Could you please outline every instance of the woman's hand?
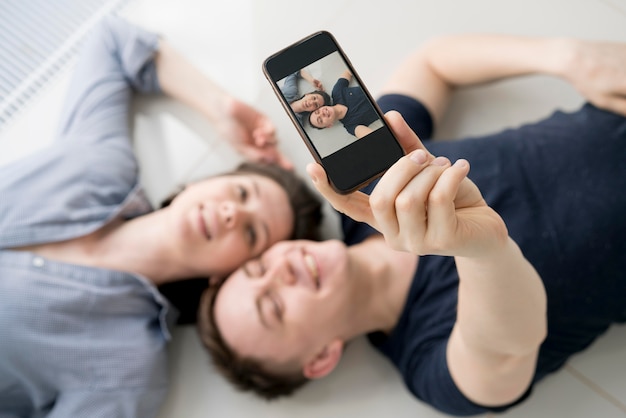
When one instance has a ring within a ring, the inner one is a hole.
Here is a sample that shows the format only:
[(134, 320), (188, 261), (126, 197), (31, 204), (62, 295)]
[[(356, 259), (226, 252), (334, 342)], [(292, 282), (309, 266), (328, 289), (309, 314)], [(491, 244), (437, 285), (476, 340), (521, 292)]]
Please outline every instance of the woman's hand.
[(218, 121), (218, 130), (221, 136), (229, 140), (238, 152), (249, 160), (258, 162), (275, 163), (287, 169), (293, 169), (293, 165), (277, 148), (278, 143), (274, 125), (269, 118), (252, 107), (234, 98), (228, 97), (229, 102), (225, 105), (226, 115)]
[(337, 194), (328, 183), (323, 168), (317, 164), (309, 164), (308, 171), (318, 191), (339, 211), (358, 221), (366, 222), (383, 234), (387, 242), (392, 248), (406, 251), (419, 255), (429, 254), (474, 257), (484, 255), (504, 242), (509, 234), (500, 216), (487, 205), (476, 185), (467, 178), (469, 163), (462, 159), (453, 164), (444, 157), (436, 158), (430, 154), (397, 112), (391, 112), (385, 117), (408, 154), (396, 162), (381, 179), (370, 196), (360, 192), (344, 195)]
[(575, 41), (567, 41), (569, 46), (569, 55), (563, 76), (590, 102), (596, 106), (626, 116), (626, 43), (573, 40)]
[(215, 127), (220, 136), (230, 141), (240, 154), (252, 161), (275, 163), (289, 169), (294, 168), (290, 161), (278, 151), (274, 125), (266, 116), (247, 104), (237, 99), (223, 89), (209, 78), (165, 40), (161, 39), (155, 59), (160, 86), (166, 94), (188, 105), (202, 113)]
[(315, 89), (320, 91), (324, 91), (324, 87), (322, 82), (321, 81), (317, 79), (313, 79), (312, 84)]
[(303, 69), (299, 71), (301, 76), (304, 79), (316, 90), (324, 91), (324, 88), (322, 82), (311, 75), (307, 70)]

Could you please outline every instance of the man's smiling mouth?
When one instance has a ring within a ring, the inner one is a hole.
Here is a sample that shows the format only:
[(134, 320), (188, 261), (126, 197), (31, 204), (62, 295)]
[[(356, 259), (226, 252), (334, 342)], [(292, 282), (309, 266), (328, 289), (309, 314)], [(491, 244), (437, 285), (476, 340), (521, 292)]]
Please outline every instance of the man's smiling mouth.
[(316, 262), (313, 256), (305, 252), (304, 257), (304, 261), (313, 281), (314, 287), (318, 290), (320, 287), (319, 274), (319, 270)]

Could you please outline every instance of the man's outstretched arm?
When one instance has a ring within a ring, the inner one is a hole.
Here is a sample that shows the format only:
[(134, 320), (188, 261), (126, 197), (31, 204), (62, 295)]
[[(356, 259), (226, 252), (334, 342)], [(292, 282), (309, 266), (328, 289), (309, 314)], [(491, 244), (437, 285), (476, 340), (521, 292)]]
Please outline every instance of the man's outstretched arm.
[[(475, 403), (487, 406), (505, 405), (520, 397), (531, 382), (539, 347), (546, 334), (546, 297), (540, 277), (511, 238), (501, 217), (487, 206), (479, 190), (466, 176), (469, 171), (469, 163), (461, 161), (454, 163), (431, 155), (397, 112), (389, 112), (386, 117), (406, 153), (382, 178), (370, 196), (357, 192), (347, 195), (338, 195), (323, 181), (325, 177), (320, 165), (312, 164), (307, 168), (317, 189), (339, 211), (358, 221), (366, 222), (381, 232), (392, 248), (419, 254), (454, 256), (460, 279), (457, 321), (447, 346), (447, 364), (454, 382), (464, 395)], [(526, 74), (539, 73), (551, 74), (568, 80), (593, 103), (619, 110), (626, 92), (626, 44), (556, 39), (539, 39), (505, 36), (472, 35), (441, 38), (430, 42), (408, 59), (387, 84), (383, 92), (406, 94), (422, 102), (430, 111), (439, 121), (455, 88)]]
[(360, 192), (344, 195), (336, 194), (327, 183), (321, 166), (312, 164), (307, 167), (317, 189), (338, 210), (356, 220), (367, 223), (382, 233), (389, 247), (419, 255), (455, 256), (460, 280), (457, 322), (448, 342), (447, 364), (455, 384), (467, 398), (478, 404), (497, 406), (509, 403), (522, 395), (532, 379), (537, 351), (546, 333), (546, 299), (541, 279), (510, 237), (502, 218), (487, 205), (476, 185), (466, 177), (469, 170), (469, 162), (461, 160), (453, 164), (445, 158), (431, 156), (398, 113), (389, 111), (387, 119), (407, 153), (385, 173), (370, 196)]
[(489, 82), (511, 77), (533, 74), (544, 74), (558, 77), (570, 82), (588, 101), (600, 107), (626, 116), (626, 43), (588, 41), (560, 38), (537, 38), (500, 35), (457, 35), (437, 38), (427, 42), (406, 58), (384, 86), (381, 93), (398, 93), (413, 97), (426, 106), (436, 123), (440, 122), (447, 107), (450, 98), (455, 89)]

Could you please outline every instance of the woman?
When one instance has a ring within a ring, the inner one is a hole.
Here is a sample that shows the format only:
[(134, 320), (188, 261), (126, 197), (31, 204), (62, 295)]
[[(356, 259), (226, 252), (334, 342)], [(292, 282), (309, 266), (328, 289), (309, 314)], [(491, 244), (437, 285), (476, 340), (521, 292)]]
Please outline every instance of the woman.
[(129, 138), (127, 119), (132, 91), (155, 92), (160, 90), (201, 110), (242, 153), (252, 159), (289, 164), (275, 148), (273, 127), (266, 117), (221, 91), (158, 37), (116, 18), (106, 19), (86, 45), (72, 81), (55, 145), (0, 169), (0, 340), (0, 415), (64, 417), (75, 416), (154, 416), (167, 388), (165, 344), (170, 337), (168, 325), (173, 318), (169, 304), (155, 286), (192, 277), (220, 278), (282, 238), (313, 235), (320, 218), (320, 204), (311, 192), (289, 171), (265, 165), (244, 165), (234, 172), (188, 185), (162, 210), (152, 211), (138, 181), (138, 167)]

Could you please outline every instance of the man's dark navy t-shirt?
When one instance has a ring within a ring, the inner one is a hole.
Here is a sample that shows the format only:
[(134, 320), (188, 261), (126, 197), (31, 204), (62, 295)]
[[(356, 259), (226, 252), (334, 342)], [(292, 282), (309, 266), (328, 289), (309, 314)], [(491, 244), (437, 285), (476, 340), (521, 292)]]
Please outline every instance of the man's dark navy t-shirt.
[(347, 79), (343, 78), (339, 78), (334, 87), (332, 93), (333, 104), (340, 104), (345, 105), (348, 109), (344, 118), (340, 120), (346, 129), (351, 135), (355, 135), (355, 130), (357, 126), (362, 125), (367, 126), (375, 121), (379, 118), (373, 107), (367, 99), (361, 87), (348, 87), (349, 83)]
[[(471, 170), (469, 176), (478, 186), (488, 204), (502, 216), (512, 237), (542, 277), (548, 298), (548, 335), (541, 347), (533, 383), (562, 366), (569, 356), (585, 348), (613, 323), (626, 321), (626, 215), (626, 119), (588, 105), (573, 113), (557, 112), (540, 122), (486, 136), (452, 141), (431, 141), (432, 121), (428, 111), (418, 102), (405, 96), (392, 95), (382, 97), (378, 102), (383, 111), (398, 110), (434, 155), (445, 155), (452, 161), (463, 158), (470, 162)], [(447, 368), (446, 345), (456, 318), (458, 275), (453, 257), (426, 256), (420, 258), (414, 280), (401, 318), (391, 335), (370, 334), (370, 341), (391, 360), (401, 373), (409, 389), (417, 397), (448, 414), (469, 415), (484, 413), (490, 409), (472, 403), (458, 390)], [(368, 226), (341, 216), (346, 244), (354, 244), (377, 232)], [(372, 191), (375, 183), (364, 190)]]

